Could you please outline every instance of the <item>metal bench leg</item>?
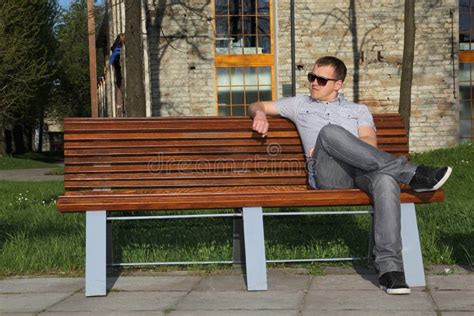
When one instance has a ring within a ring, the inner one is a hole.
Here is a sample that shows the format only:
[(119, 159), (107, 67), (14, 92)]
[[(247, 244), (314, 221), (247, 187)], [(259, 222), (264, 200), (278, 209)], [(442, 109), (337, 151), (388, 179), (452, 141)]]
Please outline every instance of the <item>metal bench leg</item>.
[[(241, 216), (239, 217), (234, 217), (233, 222), (233, 255), (234, 267), (239, 267), (243, 268), (245, 261), (244, 237), (243, 228), (243, 221)], [(242, 209), (234, 209), (234, 213), (241, 215), (242, 213)]]
[(86, 296), (106, 296), (106, 282), (107, 278), (106, 269), (106, 259), (107, 255), (106, 248), (106, 239), (107, 234), (106, 229), (106, 211), (86, 211), (86, 284), (85, 288)]
[(247, 289), (250, 291), (267, 290), (266, 256), (265, 255), (264, 233), (263, 220), (263, 212), (261, 207), (248, 207), (243, 209), (244, 240), (245, 244), (246, 271), (247, 283)]
[(426, 286), (425, 276), (420, 244), (419, 233), (417, 223), (415, 207), (414, 203), (401, 203), (401, 234), (403, 250), (402, 251), (405, 276), (407, 284), (411, 287), (422, 286)]

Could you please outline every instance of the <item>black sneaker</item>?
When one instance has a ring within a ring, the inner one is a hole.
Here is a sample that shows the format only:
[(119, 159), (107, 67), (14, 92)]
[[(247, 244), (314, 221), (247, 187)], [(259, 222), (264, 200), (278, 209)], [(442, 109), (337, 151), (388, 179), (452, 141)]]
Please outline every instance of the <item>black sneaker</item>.
[(410, 186), (413, 190), (417, 192), (434, 191), (440, 188), (448, 179), (452, 171), (452, 167), (445, 167), (437, 168), (425, 166), (422, 165), (417, 167), (416, 171), (414, 176), (410, 182)]
[(394, 272), (388, 272), (382, 275), (379, 279), (379, 283), (381, 288), (386, 291), (387, 294), (396, 295), (406, 294), (410, 294), (412, 292), (408, 286), (405, 281), (404, 272), (392, 271)]

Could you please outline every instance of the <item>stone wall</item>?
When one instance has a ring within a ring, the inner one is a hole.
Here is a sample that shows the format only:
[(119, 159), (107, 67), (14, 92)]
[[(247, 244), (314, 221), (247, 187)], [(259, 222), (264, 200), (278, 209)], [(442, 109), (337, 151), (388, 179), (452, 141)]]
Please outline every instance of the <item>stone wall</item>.
[(210, 1), (198, 0), (176, 1), (150, 1), (147, 10), (147, 18), (148, 24), (147, 28), (150, 51), (151, 98), (152, 116), (183, 116), (216, 115), (214, 80), (215, 74), (213, 59), (214, 49), (214, 39), (212, 23), (213, 7)]
[[(297, 72), (297, 93), (308, 93), (306, 75), (317, 58), (324, 55), (334, 55), (346, 61), (349, 72), (343, 92), (347, 98), (368, 105), (372, 112), (398, 112), (403, 44), (403, 30), (404, 2), (396, 0), (297, 0), (296, 4), (296, 61), (300, 68)], [(216, 104), (214, 59), (213, 6), (215, 1), (205, 0), (149, 0), (146, 12), (150, 64), (152, 112), (154, 116), (216, 115)], [(410, 147), (412, 151), (421, 151), (454, 145), (458, 140), (457, 79), (453, 80), (453, 73), (457, 78), (458, 22), (458, 0), (422, 0), (416, 2), (416, 34), (412, 104)], [(290, 33), (290, 0), (273, 0), (274, 5), (276, 57), (275, 67), (277, 96), (281, 97), (283, 84), (291, 84)], [(454, 54), (452, 55), (452, 40), (454, 40)]]
[[(316, 58), (326, 55), (334, 55), (345, 61), (349, 71), (343, 92), (347, 98), (368, 105), (372, 112), (398, 112), (400, 78), (403, 50), (404, 2), (391, 0), (374, 1), (344, 0), (297, 0), (295, 9), (296, 39), (296, 60), (301, 70), (297, 72), (297, 93), (307, 93), (308, 85), (305, 75), (312, 67)], [(457, 103), (455, 98), (457, 87), (453, 78), (453, 74), (457, 77), (458, 1), (423, 0), (416, 2), (415, 14), (416, 31), (410, 145), (411, 151), (421, 151), (454, 145), (458, 138), (458, 124)], [(282, 84), (291, 84), (290, 43), (290, 12), (289, 1), (279, 0), (276, 9), (278, 28), (278, 57), (277, 61), (278, 87), (278, 96), (282, 94)], [(454, 55), (452, 56), (452, 41), (454, 39)]]

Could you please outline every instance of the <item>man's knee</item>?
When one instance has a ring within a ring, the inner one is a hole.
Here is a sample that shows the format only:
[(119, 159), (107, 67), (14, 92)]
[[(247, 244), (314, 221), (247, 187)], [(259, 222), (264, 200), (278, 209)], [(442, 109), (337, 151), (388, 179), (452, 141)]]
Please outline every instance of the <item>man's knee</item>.
[(320, 130), (319, 137), (324, 141), (332, 142), (340, 140), (342, 135), (346, 133), (346, 130), (342, 127), (338, 125), (333, 124), (329, 124), (325, 126)]

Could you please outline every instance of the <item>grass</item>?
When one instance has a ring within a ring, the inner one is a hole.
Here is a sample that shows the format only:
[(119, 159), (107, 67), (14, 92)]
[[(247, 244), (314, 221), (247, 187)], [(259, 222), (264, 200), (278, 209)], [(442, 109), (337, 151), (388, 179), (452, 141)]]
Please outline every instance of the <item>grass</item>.
[(0, 170), (26, 169), (37, 168), (53, 168), (57, 167), (57, 163), (62, 162), (63, 157), (62, 153), (56, 152), (51, 153), (28, 153), (23, 155), (7, 156), (0, 157)]
[[(0, 275), (45, 274), (57, 274), (74, 275), (84, 273), (84, 214), (62, 214), (56, 211), (55, 198), (63, 192), (63, 186), (61, 181), (33, 183), (0, 181)], [(454, 148), (413, 155), (412, 159), (418, 163), (441, 165), (448, 164), (454, 167), (452, 178), (445, 186), (446, 198), (445, 203), (416, 206), (425, 266), (436, 264), (459, 264), (472, 266), (474, 255), (474, 198), (472, 186), (474, 182), (474, 146), (465, 144)], [(230, 260), (232, 253), (233, 220), (228, 218), (197, 219), (113, 222), (114, 246), (114, 260), (124, 262)], [(370, 221), (367, 215), (348, 216), (344, 215), (327, 216), (265, 217), (265, 228), (267, 259), (366, 256)], [(306, 264), (310, 272), (320, 273), (320, 264)], [(214, 270), (215, 266), (192, 266), (185, 269)]]

